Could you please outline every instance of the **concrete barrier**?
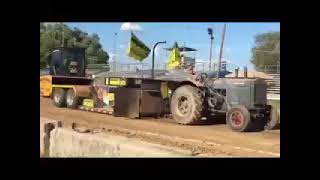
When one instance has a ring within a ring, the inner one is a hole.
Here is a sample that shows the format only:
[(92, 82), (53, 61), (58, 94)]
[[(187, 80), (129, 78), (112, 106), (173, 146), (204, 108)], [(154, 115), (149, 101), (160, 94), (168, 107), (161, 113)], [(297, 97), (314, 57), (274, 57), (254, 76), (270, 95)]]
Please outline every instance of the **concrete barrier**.
[(192, 156), (192, 152), (188, 151), (150, 143), (142, 141), (138, 139), (112, 135), (108, 135), (103, 133), (94, 134), (86, 133), (79, 133), (69, 129), (59, 128), (55, 128), (50, 133), (50, 147), (49, 151), (50, 153), (49, 157), (185, 157)]
[(50, 136), (50, 132), (54, 129), (62, 126), (61, 122), (56, 121), (44, 118), (40, 118), (42, 119), (40, 122), (40, 156), (48, 157), (49, 156)]
[(192, 156), (192, 152), (178, 148), (160, 145), (139, 140), (140, 139), (113, 135), (101, 132), (97, 133), (80, 133), (74, 130), (63, 127), (61, 122), (45, 118), (41, 118), (40, 123), (40, 157), (188, 157)]

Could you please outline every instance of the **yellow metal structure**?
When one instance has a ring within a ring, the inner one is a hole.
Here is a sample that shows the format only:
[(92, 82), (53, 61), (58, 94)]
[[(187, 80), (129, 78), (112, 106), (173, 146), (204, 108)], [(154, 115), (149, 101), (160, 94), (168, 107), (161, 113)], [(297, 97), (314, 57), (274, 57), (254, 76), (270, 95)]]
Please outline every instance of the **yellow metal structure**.
[(40, 76), (40, 95), (46, 97), (47, 97), (51, 96), (52, 92), (52, 89), (55, 88), (72, 88), (75, 86), (73, 85), (60, 85), (52, 84), (52, 82), (53, 76), (49, 75), (44, 75), (46, 76)]
[(94, 108), (94, 103), (93, 99), (83, 99), (83, 106), (91, 108)]
[(117, 78), (111, 77), (113, 78), (106, 78), (106, 85), (113, 86), (122, 86), (126, 85), (126, 80), (122, 78)]
[[(47, 97), (51, 96), (53, 88), (62, 88), (67, 89), (72, 88), (75, 90), (76, 94), (82, 97), (87, 97), (89, 92), (87, 92), (88, 86), (86, 85), (77, 85), (53, 84), (52, 83), (54, 77), (50, 75), (46, 75), (44, 76), (40, 76), (40, 95), (46, 97)], [(86, 95), (81, 95), (84, 94)]]
[(168, 90), (169, 90), (167, 86), (167, 83), (163, 82), (161, 85), (161, 91), (163, 98), (167, 98), (169, 96), (168, 93), (169, 95)]
[(46, 75), (44, 76), (40, 76), (40, 94), (41, 96), (45, 96), (46, 97), (51, 96), (52, 90), (52, 76), (50, 75)]
[[(117, 87), (121, 86), (125, 86), (126, 84), (126, 79), (116, 77), (112, 77), (110, 78), (106, 78), (106, 85), (111, 87), (113, 86)], [(114, 93), (107, 93), (106, 99), (108, 103), (106, 104), (112, 106), (114, 105), (115, 98)]]
[(113, 106), (114, 104), (114, 102), (115, 98), (114, 93), (108, 93), (107, 95), (108, 105), (109, 105)]
[(75, 86), (73, 85), (58, 85), (54, 84), (53, 83), (52, 88), (67, 88), (65, 89), (69, 88), (73, 88)]

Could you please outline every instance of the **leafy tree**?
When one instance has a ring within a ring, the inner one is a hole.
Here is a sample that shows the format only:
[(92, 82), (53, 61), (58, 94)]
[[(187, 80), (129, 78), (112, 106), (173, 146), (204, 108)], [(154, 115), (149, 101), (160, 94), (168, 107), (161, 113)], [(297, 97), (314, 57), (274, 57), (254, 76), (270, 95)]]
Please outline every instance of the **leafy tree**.
[(75, 28), (71, 29), (71, 28), (64, 24), (57, 23), (53, 24), (48, 24), (40, 23), (40, 68), (46, 67), (46, 58), (50, 52), (51, 52), (56, 48), (62, 45), (65, 47), (77, 47), (86, 48), (86, 54), (87, 58), (89, 64), (108, 64), (109, 56), (107, 52), (102, 49), (102, 46), (99, 41), (100, 40), (99, 35), (95, 33), (91, 35), (85, 32), (80, 30), (79, 28)]
[(255, 45), (252, 49), (252, 56), (251, 61), (254, 65), (256, 69), (262, 66), (272, 65), (276, 65), (281, 62), (280, 61), (280, 32), (270, 32), (266, 33), (258, 34), (255, 38)]

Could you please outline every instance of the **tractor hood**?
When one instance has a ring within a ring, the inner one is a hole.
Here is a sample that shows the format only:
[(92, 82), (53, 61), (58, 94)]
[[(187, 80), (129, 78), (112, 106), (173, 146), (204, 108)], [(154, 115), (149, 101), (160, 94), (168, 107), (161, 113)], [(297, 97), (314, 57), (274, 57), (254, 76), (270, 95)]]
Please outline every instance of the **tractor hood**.
[[(198, 85), (201, 86), (202, 85), (198, 83), (200, 82), (195, 81), (197, 75), (193, 75), (183, 70), (177, 70), (173, 69), (175, 70), (155, 70), (154, 73), (154, 80), (168, 81), (177, 82), (181, 82), (188, 81), (193, 83), (198, 86)], [(108, 72), (102, 73), (95, 77), (111, 77), (126, 78), (145, 79), (152, 79), (151, 70), (138, 70), (140, 71), (132, 72)]]

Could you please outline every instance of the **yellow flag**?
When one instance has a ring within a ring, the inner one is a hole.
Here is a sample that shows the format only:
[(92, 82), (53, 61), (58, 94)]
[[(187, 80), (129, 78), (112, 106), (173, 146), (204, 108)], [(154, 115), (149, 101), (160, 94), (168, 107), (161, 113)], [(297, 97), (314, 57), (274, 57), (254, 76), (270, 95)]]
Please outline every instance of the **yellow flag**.
[(178, 48), (173, 48), (170, 54), (167, 66), (167, 69), (172, 70), (170, 69), (179, 68), (181, 64), (181, 59), (180, 52)]
[(146, 57), (147, 58), (150, 53), (150, 49), (140, 40), (132, 33), (131, 32), (131, 37), (128, 48), (128, 56), (134, 59), (139, 61), (143, 61)]

